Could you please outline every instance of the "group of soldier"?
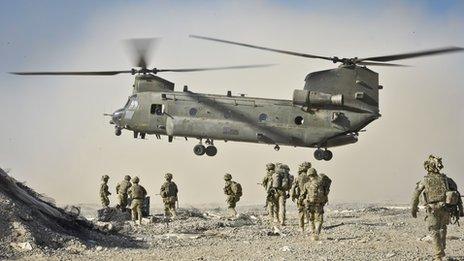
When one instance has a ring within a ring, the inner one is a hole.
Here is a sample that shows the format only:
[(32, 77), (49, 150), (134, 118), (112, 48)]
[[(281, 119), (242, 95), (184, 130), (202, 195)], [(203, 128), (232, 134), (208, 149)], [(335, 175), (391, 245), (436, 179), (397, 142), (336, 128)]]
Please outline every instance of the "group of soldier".
[[(116, 189), (118, 202), (116, 208), (124, 212), (129, 208), (131, 212), (132, 220), (140, 224), (142, 219), (142, 207), (147, 195), (147, 192), (145, 188), (139, 184), (140, 179), (137, 176), (132, 178), (127, 174), (122, 181), (117, 184)], [(160, 189), (160, 195), (162, 198), (164, 205), (165, 216), (175, 218), (177, 214), (176, 211), (176, 206), (178, 189), (176, 184), (172, 180), (174, 176), (170, 173), (165, 173), (165, 181)], [(100, 197), (102, 206), (106, 208), (109, 207), (110, 202), (108, 196), (111, 195), (108, 185), (109, 175), (102, 175), (102, 183), (100, 189)]]
[[(298, 218), (300, 230), (305, 232), (305, 223), (309, 224), (311, 240), (319, 240), (323, 222), (324, 207), (327, 203), (332, 180), (322, 173), (318, 174), (316, 169), (312, 167), (310, 162), (302, 162), (298, 168), (298, 174), (296, 178), (291, 175), (289, 166), (281, 163), (267, 163), (266, 168), (266, 173), (261, 184), (264, 188), (266, 193), (266, 208), (270, 221), (277, 226), (285, 226), (286, 220), (286, 202), (288, 198), (295, 202), (298, 210)], [(453, 180), (441, 172), (443, 165), (441, 158), (430, 155), (423, 164), (427, 174), (417, 185), (413, 195), (412, 206), (412, 217), (417, 218), (418, 207), (421, 195), (425, 206), (427, 227), (431, 234), (435, 252), (434, 260), (442, 260), (445, 255), (447, 226), (452, 222), (456, 223), (460, 217), (464, 217), (464, 212), (462, 200), (456, 184)], [(125, 211), (129, 199), (131, 199), (132, 220), (142, 221), (141, 208), (143, 200), (146, 196), (146, 190), (139, 183), (139, 177), (125, 176), (124, 180), (117, 185), (116, 190), (118, 197), (118, 209)], [(176, 206), (178, 189), (176, 184), (172, 181), (173, 175), (168, 172), (165, 176), (166, 182), (161, 186), (160, 193), (164, 204), (165, 216), (176, 217)], [(232, 175), (228, 173), (224, 175), (225, 185), (224, 190), (229, 213), (233, 217), (237, 217), (236, 205), (242, 195), (242, 186), (237, 182), (232, 180)], [(108, 208), (110, 191), (107, 184), (109, 177), (104, 174), (100, 192), (102, 205)]]
[(295, 179), (290, 173), (290, 169), (288, 165), (279, 163), (268, 163), (266, 166), (266, 173), (261, 184), (264, 188), (266, 192), (266, 205), (269, 218), (277, 225), (285, 226), (286, 220), (286, 200), (290, 198), (296, 203), (298, 211), (298, 216), (300, 231), (305, 232), (305, 223), (310, 224), (310, 232), (312, 240), (318, 240), (321, 231), (323, 220), (324, 207), (328, 200), (328, 195), (330, 190), (331, 180), (326, 175), (317, 173), (316, 169), (313, 169), (310, 162), (304, 162), (299, 165), (298, 171), (298, 175)]

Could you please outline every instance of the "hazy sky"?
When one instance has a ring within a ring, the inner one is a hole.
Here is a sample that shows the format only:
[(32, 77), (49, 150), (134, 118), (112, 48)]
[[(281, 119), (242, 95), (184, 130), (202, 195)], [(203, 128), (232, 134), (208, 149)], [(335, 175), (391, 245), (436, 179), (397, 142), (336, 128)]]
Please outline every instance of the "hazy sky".
[[(97, 202), (101, 174), (110, 174), (110, 186), (113, 191), (116, 184), (125, 174), (138, 175), (151, 196), (158, 193), (165, 172), (172, 172), (179, 187), (181, 204), (210, 203), (224, 203), (222, 174), (229, 172), (242, 184), (244, 191), (243, 204), (264, 203), (264, 191), (256, 184), (263, 178), (265, 162), (287, 162), (294, 171), (303, 160), (310, 160), (320, 172), (324, 172), (333, 178), (332, 202), (408, 202), (416, 181), (424, 175), (423, 162), (430, 152), (443, 156), (446, 171), (464, 189), (463, 135), (464, 127), (462, 102), (464, 98), (464, 53), (407, 60), (401, 62), (414, 66), (405, 68), (372, 68), (380, 74), (380, 83), (384, 85), (380, 100), (382, 117), (367, 127), (356, 144), (333, 149), (334, 157), (330, 162), (314, 162), (312, 149), (284, 147), (277, 153), (268, 145), (217, 142), (218, 154), (215, 158), (194, 156), (192, 150), (197, 141), (179, 138), (169, 145), (165, 136), (161, 141), (150, 137), (146, 140), (134, 140), (128, 131), (118, 138), (113, 133), (113, 127), (103, 115), (122, 107), (131, 91), (133, 77), (128, 75), (109, 77), (22, 77), (9, 75), (4, 72), (19, 70), (122, 70), (131, 68), (131, 62), (121, 40), (136, 37), (163, 37), (158, 49), (153, 55), (153, 65), (159, 67), (219, 66), (264, 63), (279, 63), (272, 68), (160, 75), (176, 83), (177, 91), (187, 84), (194, 92), (225, 93), (229, 90), (253, 96), (290, 99), (294, 89), (302, 88), (307, 73), (335, 67), (331, 63), (212, 43), (188, 38), (188, 34), (197, 34), (316, 54), (358, 57), (387, 54), (453, 45), (464, 46), (464, 3), (460, 1), (342, 1), (338, 2), (276, 1), (129, 1), (2, 1), (0, 6), (0, 102), (2, 109), (0, 136), (0, 166), (12, 169), (14, 176), (41, 192), (55, 198), (60, 203)], [(153, 203), (159, 206), (161, 202), (157, 197)]]

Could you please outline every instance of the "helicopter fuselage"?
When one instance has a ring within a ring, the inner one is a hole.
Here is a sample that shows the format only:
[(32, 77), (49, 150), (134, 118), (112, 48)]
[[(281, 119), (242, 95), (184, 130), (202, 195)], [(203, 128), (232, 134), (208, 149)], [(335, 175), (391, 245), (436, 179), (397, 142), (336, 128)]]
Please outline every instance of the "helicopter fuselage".
[[(120, 129), (128, 129), (138, 134), (166, 135), (171, 141), (173, 137), (195, 138), (207, 140), (207, 145), (213, 145), (212, 141), (217, 140), (273, 144), (277, 150), (282, 145), (301, 147), (328, 148), (357, 142), (359, 131), (371, 122), (379, 117), (378, 104), (374, 104), (378, 99), (378, 83), (354, 78), (362, 78), (364, 73), (375, 73), (363, 67), (341, 68), (308, 74), (304, 90), (295, 90), (293, 100), (268, 99), (242, 96), (206, 94), (190, 92), (186, 87), (181, 93), (166, 88), (165, 81), (151, 89), (138, 82), (133, 87), (144, 86), (145, 90), (136, 89), (124, 108), (114, 113), (112, 122)], [(338, 82), (355, 83), (351, 86), (336, 86), (336, 81), (332, 83), (332, 87), (325, 85), (322, 90), (317, 84), (322, 75), (323, 83), (330, 83), (330, 79), (338, 78)], [(369, 92), (375, 88), (375, 95)], [(150, 76), (144, 76), (147, 80)]]

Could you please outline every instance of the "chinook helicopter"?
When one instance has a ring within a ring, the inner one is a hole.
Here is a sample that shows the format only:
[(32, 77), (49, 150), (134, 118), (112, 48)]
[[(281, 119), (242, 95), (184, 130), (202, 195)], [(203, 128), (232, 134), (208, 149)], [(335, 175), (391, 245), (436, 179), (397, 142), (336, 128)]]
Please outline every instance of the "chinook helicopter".
[(187, 72), (211, 70), (261, 67), (270, 65), (253, 65), (207, 68), (181, 69), (149, 69), (147, 60), (151, 40), (135, 41), (133, 45), (136, 52), (136, 69), (121, 71), (53, 72), (12, 72), (18, 75), (114, 75), (124, 73), (135, 75), (132, 94), (124, 106), (112, 113), (110, 123), (115, 125), (115, 135), (120, 136), (123, 130), (133, 131), (133, 137), (145, 139), (147, 134), (160, 139), (162, 134), (167, 136), (170, 143), (174, 137), (195, 138), (200, 141), (193, 149), (194, 154), (213, 156), (218, 153), (214, 142), (219, 140), (271, 144), (277, 152), (282, 145), (290, 146), (315, 148), (314, 157), (318, 160), (332, 160), (333, 154), (328, 148), (356, 143), (360, 132), (370, 123), (380, 117), (379, 104), (379, 90), (383, 88), (378, 81), (378, 74), (364, 66), (404, 66), (385, 62), (422, 56), (460, 51), (464, 48), (452, 47), (395, 55), (364, 58), (344, 58), (320, 56), (275, 49), (207, 37), (191, 35), (191, 37), (310, 58), (324, 59), (341, 64), (338, 68), (310, 73), (306, 76), (304, 88), (293, 90), (293, 100), (259, 98), (233, 95), (230, 90), (224, 95), (198, 93), (190, 91), (186, 85), (182, 91), (175, 91), (173, 83), (156, 75), (162, 72)]

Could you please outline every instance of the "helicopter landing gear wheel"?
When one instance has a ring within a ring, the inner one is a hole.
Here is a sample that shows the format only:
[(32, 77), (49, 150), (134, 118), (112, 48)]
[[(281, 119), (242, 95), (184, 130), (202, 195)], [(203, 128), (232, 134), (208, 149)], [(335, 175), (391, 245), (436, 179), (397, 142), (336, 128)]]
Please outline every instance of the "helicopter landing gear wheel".
[(199, 144), (195, 146), (194, 146), (193, 150), (195, 155), (200, 156), (204, 155), (206, 151), (206, 149), (204, 145), (200, 144)]
[(115, 128), (115, 134), (116, 136), (120, 136), (122, 133), (121, 129), (119, 128)]
[(316, 160), (320, 160), (324, 159), (325, 151), (321, 149), (318, 149), (314, 151), (314, 157)]
[(146, 133), (140, 133), (140, 137), (141, 139), (145, 139)]
[(279, 151), (280, 150), (280, 146), (279, 145), (275, 145), (274, 148), (275, 151)]
[(134, 131), (133, 134), (133, 136), (136, 140), (138, 138), (139, 132)]
[(332, 159), (333, 157), (333, 153), (329, 150), (325, 150), (318, 148), (320, 149), (315, 150), (314, 152), (314, 156), (316, 160), (323, 160), (328, 161)]
[(217, 148), (215, 146), (211, 145), (211, 146), (206, 147), (205, 153), (207, 154), (205, 155), (211, 156), (215, 156), (217, 153)]
[(333, 153), (329, 150), (325, 150), (324, 153), (324, 157), (322, 158), (326, 161), (328, 161), (332, 159), (333, 155)]

